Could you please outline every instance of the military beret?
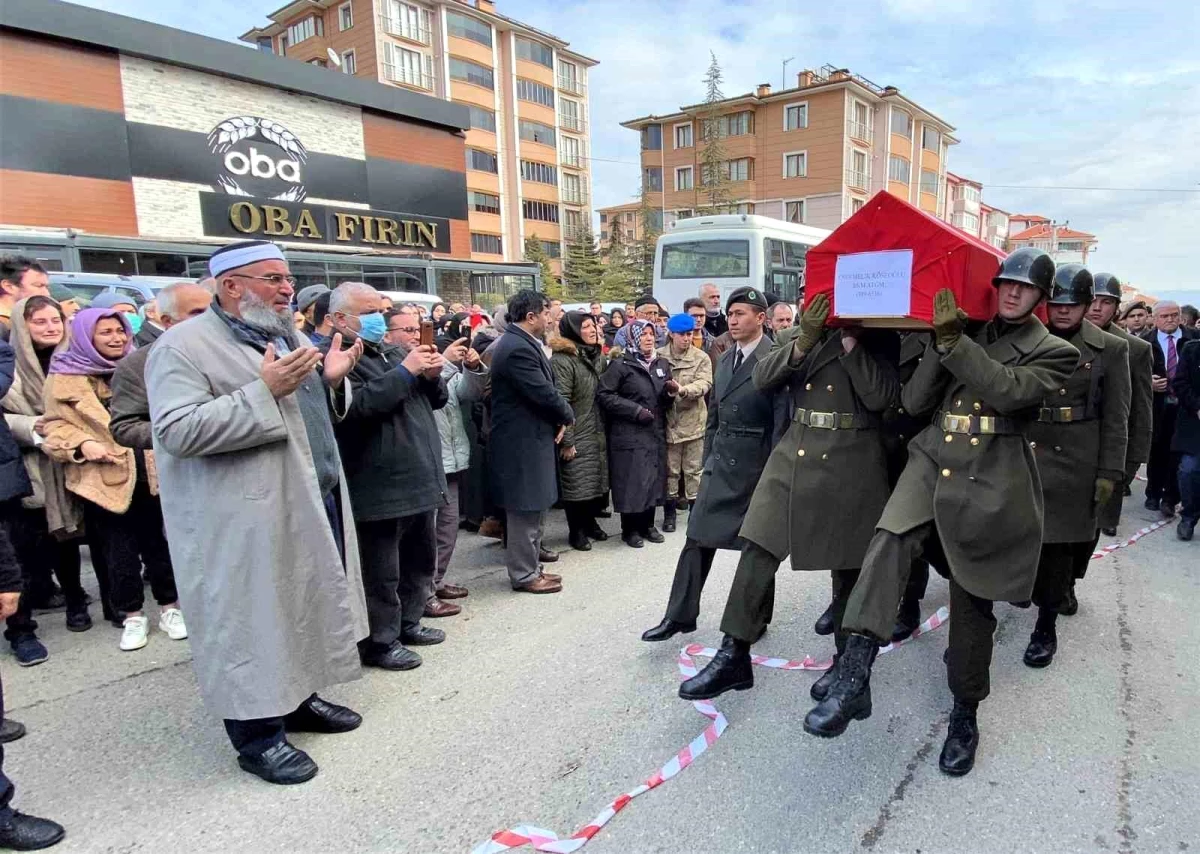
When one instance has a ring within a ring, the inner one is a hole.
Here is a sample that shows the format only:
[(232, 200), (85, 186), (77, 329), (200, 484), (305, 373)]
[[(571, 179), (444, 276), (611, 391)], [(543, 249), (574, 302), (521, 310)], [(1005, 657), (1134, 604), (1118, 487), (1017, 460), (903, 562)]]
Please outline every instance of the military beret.
[(726, 313), (734, 304), (741, 303), (753, 306), (765, 312), (768, 306), (766, 295), (761, 290), (751, 287), (740, 287), (731, 293), (726, 303)]
[(696, 320), (689, 314), (682, 313), (671, 316), (667, 325), (669, 332), (680, 334), (693, 332), (696, 327)]

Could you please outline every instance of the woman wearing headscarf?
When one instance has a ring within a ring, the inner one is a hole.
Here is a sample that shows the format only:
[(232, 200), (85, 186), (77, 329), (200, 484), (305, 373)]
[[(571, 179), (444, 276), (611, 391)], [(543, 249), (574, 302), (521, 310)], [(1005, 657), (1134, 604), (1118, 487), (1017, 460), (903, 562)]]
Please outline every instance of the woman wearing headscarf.
[(151, 496), (155, 478), (140, 484), (136, 473), (139, 462), (133, 450), (116, 444), (109, 429), (112, 376), (119, 361), (132, 350), (132, 328), (120, 311), (90, 308), (79, 312), (72, 320), (69, 347), (53, 355), (43, 392), (45, 411), (45, 452), (64, 465), (66, 488), (82, 499), (89, 547), (94, 561), (98, 557), (108, 570), (110, 606), (122, 618), (123, 632), (119, 648), (129, 651), (146, 646), (150, 622), (143, 612), (144, 594), (140, 565), (144, 562), (154, 596), (161, 607), (160, 628), (174, 640), (186, 637), (159, 505)]
[(550, 362), (557, 389), (570, 405), (575, 415), (575, 424), (566, 427), (559, 449), (560, 460), (558, 470), (561, 500), (564, 506), (569, 529), (569, 542), (572, 548), (583, 551), (591, 550), (591, 540), (605, 541), (608, 536), (596, 521), (596, 513), (606, 502), (609, 485), (606, 434), (596, 394), (607, 361), (601, 352), (599, 331), (592, 316), (583, 312), (571, 311), (564, 314), (559, 327), (559, 336), (551, 341), (552, 355)]
[(438, 302), (431, 307), (429, 316), (436, 326), (440, 326), (443, 320), (449, 313), (444, 303)]
[(660, 544), (665, 538), (653, 525), (655, 508), (663, 499), (667, 477), (666, 438), (666, 411), (673, 403), (671, 366), (656, 353), (656, 330), (651, 322), (634, 320), (628, 324), (628, 339), (638, 345), (625, 351), (619, 360), (612, 361), (600, 379), (598, 401), (610, 424), (608, 438), (613, 507), (621, 514), (622, 538), (629, 547), (642, 548), (644, 539)]
[(610, 314), (609, 321), (603, 332), (604, 336), (604, 345), (606, 350), (613, 346), (615, 336), (620, 328), (626, 324), (626, 317), (625, 312), (622, 308), (615, 307)]

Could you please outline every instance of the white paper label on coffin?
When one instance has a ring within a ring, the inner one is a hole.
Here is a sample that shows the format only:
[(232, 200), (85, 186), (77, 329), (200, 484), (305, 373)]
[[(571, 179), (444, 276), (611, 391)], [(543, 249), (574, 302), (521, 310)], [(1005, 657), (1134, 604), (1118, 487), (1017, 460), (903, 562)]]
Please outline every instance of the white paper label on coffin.
[(834, 287), (834, 308), (837, 317), (902, 317), (910, 314), (913, 250), (888, 250), (839, 255), (836, 263)]

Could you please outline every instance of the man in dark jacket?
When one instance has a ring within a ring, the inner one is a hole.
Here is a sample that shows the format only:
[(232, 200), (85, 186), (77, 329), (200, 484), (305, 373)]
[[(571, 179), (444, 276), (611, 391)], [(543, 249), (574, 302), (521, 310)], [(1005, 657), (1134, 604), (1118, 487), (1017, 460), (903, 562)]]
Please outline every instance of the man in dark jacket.
[(542, 343), (549, 320), (549, 304), (544, 295), (532, 290), (521, 290), (510, 299), (507, 308), (507, 329), (489, 349), (491, 362), (491, 429), (489, 439), (489, 479), (496, 504), (506, 512), (506, 563), (513, 590), (532, 593), (555, 593), (562, 590), (560, 576), (543, 573), (538, 562), (544, 513), (558, 498), (555, 446), (560, 442), (567, 426), (574, 423), (574, 411), (558, 391)]
[[(403, 348), (382, 343), (387, 330), (379, 292), (366, 283), (346, 282), (334, 290), (329, 301), (333, 328), (343, 339), (362, 341), (363, 354), (349, 375), (349, 402), (334, 428), (350, 493), (360, 550), (370, 636), (359, 644), (363, 664), (393, 671), (415, 669), (422, 659), (405, 645), (429, 645), (444, 642), (445, 632), (420, 625), (436, 568), (436, 510), (447, 501), (447, 487), (442, 464), (440, 438), (433, 412), (446, 404), (448, 392), (441, 376), (444, 360), (433, 345), (419, 346), (419, 319), (415, 312), (405, 315), (407, 329), (414, 330)], [(333, 341), (323, 343), (326, 353)]]
[[(760, 476), (773, 446), (773, 429), (779, 398), (773, 393), (760, 391), (752, 380), (755, 366), (770, 352), (771, 343), (764, 333), (766, 301), (761, 291), (745, 287), (732, 292), (725, 309), (734, 347), (718, 359), (704, 438), (703, 469), (697, 498), (688, 518), (687, 538), (678, 560), (665, 616), (659, 625), (642, 633), (643, 641), (664, 641), (678, 634), (695, 631), (701, 595), (717, 549), (741, 549), (743, 543), (738, 533)], [(774, 584), (765, 598), (763, 625), (770, 622), (773, 610)], [(741, 356), (735, 371), (734, 359)]]
[(1176, 536), (1181, 540), (1188, 541), (1192, 539), (1197, 522), (1200, 518), (1200, 340), (1193, 340), (1183, 347), (1173, 384), (1173, 390), (1179, 401), (1179, 407), (1172, 450), (1181, 456), (1179, 471), (1179, 486), (1183, 504)]
[(1151, 344), (1153, 355), (1153, 435), (1147, 468), (1146, 497), (1145, 508), (1151, 510), (1158, 510), (1167, 518), (1173, 517), (1180, 497), (1178, 478), (1179, 458), (1172, 450), (1176, 419), (1179, 411), (1179, 402), (1172, 385), (1178, 371), (1180, 353), (1184, 346), (1199, 335), (1196, 330), (1183, 328), (1181, 324), (1181, 313), (1177, 303), (1162, 299), (1153, 307), (1152, 324), (1141, 336)]

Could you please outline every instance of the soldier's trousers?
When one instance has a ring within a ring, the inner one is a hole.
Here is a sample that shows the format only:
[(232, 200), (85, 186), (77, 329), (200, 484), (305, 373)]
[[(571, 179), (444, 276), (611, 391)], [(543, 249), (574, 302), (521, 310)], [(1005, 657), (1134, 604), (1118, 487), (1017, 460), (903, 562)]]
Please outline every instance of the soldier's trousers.
[(1099, 529), (1091, 541), (1073, 544), (1072, 566), (1073, 570), (1072, 575), (1074, 580), (1083, 579), (1091, 562), (1091, 558), (1094, 553), (1100, 537)]
[[(747, 542), (743, 548), (733, 583), (727, 601), (720, 628), (723, 633), (748, 643), (754, 643), (761, 635), (771, 617), (774, 595), (774, 579), (781, 561), (756, 543)], [(858, 575), (858, 570), (835, 571), (835, 592), (835, 599), (839, 584), (849, 591)], [(843, 596), (842, 605), (837, 614), (837, 623), (840, 628), (841, 616), (845, 601)]]
[[(890, 642), (898, 605), (906, 587), (912, 563), (929, 549), (928, 559), (936, 565), (943, 561), (934, 523), (928, 522), (900, 535), (878, 529), (868, 548), (861, 573), (848, 602), (842, 625), (844, 631), (865, 635), (882, 644)], [(990, 665), (996, 620), (993, 614), (993, 602), (970, 594), (950, 576), (950, 608), (951, 612), (947, 672), (949, 688), (955, 700), (980, 703), (990, 692)]]
[[(699, 545), (695, 540), (688, 537), (679, 556), (667, 607), (666, 618), (681, 623), (694, 624), (699, 616), (701, 596), (717, 550)], [(763, 602), (762, 624), (769, 624), (773, 616), (774, 592), (774, 581), (772, 577), (769, 590)]]
[(1043, 543), (1040, 553), (1035, 584), (1032, 595), (1032, 602), (1040, 609), (1060, 613), (1065, 606), (1070, 587), (1075, 576), (1077, 556), (1084, 544), (1076, 543)]

